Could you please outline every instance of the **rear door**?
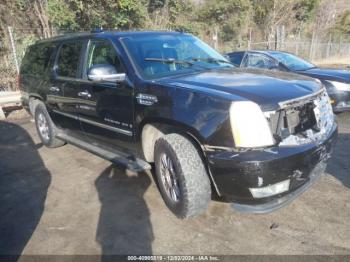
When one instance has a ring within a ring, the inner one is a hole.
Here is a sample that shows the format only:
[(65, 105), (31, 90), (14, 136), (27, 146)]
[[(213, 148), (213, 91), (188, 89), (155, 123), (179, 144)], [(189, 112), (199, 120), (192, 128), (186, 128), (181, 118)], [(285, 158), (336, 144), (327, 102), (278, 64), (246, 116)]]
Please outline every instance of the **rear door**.
[(128, 79), (121, 83), (111, 82), (94, 82), (89, 80), (87, 75), (90, 68), (95, 65), (113, 65), (118, 73), (126, 73), (125, 68), (116, 48), (110, 40), (106, 39), (91, 39), (88, 45), (83, 75), (85, 80), (83, 89), (86, 95), (78, 108), (80, 121), (83, 129), (92, 142), (110, 147), (114, 147), (119, 149), (123, 148), (127, 152), (133, 145), (133, 116), (134, 112), (133, 95), (133, 89), (132, 85)]
[(83, 40), (65, 41), (60, 46), (56, 58), (51, 86), (49, 88), (53, 102), (53, 97), (56, 106), (51, 109), (51, 116), (53, 120), (59, 127), (64, 129), (69, 133), (82, 133), (81, 128), (76, 109), (81, 99), (78, 92), (81, 92), (82, 83), (81, 74), (81, 64), (83, 51), (87, 42)]

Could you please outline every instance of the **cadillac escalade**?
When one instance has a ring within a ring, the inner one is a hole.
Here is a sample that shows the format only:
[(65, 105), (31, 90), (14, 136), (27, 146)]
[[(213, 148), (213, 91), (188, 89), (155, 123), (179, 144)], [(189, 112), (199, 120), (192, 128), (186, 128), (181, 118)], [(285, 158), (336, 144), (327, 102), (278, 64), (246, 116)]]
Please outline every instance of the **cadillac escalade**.
[(260, 213), (270, 212), (289, 203), (308, 188), (323, 173), (337, 134), (337, 126), (325, 88), (320, 82), (304, 76), (289, 73), (236, 68), (220, 54), (199, 39), (189, 34), (178, 32), (116, 32), (97, 31), (86, 33), (78, 33), (41, 40), (29, 47), (22, 62), (19, 78), (23, 104), (34, 117), (38, 133), (44, 145), (54, 148), (69, 143), (91, 152), (134, 171), (154, 169), (160, 192), (168, 208), (181, 219), (197, 215), (205, 211), (211, 199), (232, 203), (233, 207), (241, 212)]

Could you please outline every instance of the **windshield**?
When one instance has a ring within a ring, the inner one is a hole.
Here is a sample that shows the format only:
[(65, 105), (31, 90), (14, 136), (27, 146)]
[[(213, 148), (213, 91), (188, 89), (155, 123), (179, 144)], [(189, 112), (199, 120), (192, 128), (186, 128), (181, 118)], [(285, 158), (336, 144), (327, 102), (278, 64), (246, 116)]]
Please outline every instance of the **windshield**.
[(234, 67), (231, 63), (216, 51), (212, 48), (197, 38), (193, 36), (185, 34), (159, 34), (157, 35), (142, 36), (137, 35), (121, 39), (131, 58), (141, 76), (147, 79), (150, 79), (203, 70), (227, 67)]
[(286, 67), (290, 69), (290, 70), (301, 71), (307, 70), (315, 67), (314, 65), (300, 58), (288, 53), (274, 52), (269, 52), (269, 56), (270, 55), (286, 66)]

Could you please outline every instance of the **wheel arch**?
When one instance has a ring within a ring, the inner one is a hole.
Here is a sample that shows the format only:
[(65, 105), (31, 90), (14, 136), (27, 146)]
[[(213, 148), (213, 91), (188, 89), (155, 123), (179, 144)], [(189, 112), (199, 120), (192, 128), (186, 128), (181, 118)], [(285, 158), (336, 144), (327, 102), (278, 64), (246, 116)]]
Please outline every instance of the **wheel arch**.
[(152, 162), (154, 161), (153, 156), (153, 152), (150, 154), (149, 150), (153, 147), (154, 148), (155, 141), (160, 137), (167, 134), (173, 133), (177, 133), (185, 136), (190, 139), (203, 154), (204, 154), (202, 146), (204, 143), (204, 138), (195, 130), (191, 127), (178, 122), (173, 120), (152, 118), (144, 121), (140, 124), (138, 129), (137, 136), (137, 140), (141, 142), (143, 152), (145, 157), (147, 161)]
[(191, 141), (197, 150), (199, 155), (203, 162), (210, 180), (212, 186), (217, 195), (220, 195), (218, 188), (207, 164), (207, 157), (204, 149), (203, 144), (205, 144), (205, 139), (197, 131), (192, 128), (182, 124), (175, 121), (172, 121), (160, 119), (150, 119), (145, 121), (139, 126), (138, 133), (138, 138), (141, 144), (143, 154), (146, 161), (150, 162), (154, 162), (154, 150), (155, 142), (161, 137), (168, 134), (172, 133), (176, 133), (182, 135)]
[(36, 107), (39, 101), (42, 102), (44, 102), (43, 98), (40, 95), (36, 94), (30, 94), (29, 97), (28, 102), (29, 110), (32, 116), (34, 116), (35, 110)]

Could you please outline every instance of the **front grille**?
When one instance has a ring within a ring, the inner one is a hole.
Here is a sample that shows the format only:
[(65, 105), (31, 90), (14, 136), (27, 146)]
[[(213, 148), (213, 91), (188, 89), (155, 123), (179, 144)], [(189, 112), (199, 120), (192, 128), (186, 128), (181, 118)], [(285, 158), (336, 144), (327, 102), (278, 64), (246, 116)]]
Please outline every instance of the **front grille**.
[(320, 91), (322, 92), (305, 97), (285, 102), (279, 106), (283, 108), (273, 114), (270, 114), (268, 119), (276, 141), (280, 146), (289, 146), (305, 144), (313, 142), (321, 141), (331, 132), (334, 122), (334, 117), (329, 97), (325, 90)]

